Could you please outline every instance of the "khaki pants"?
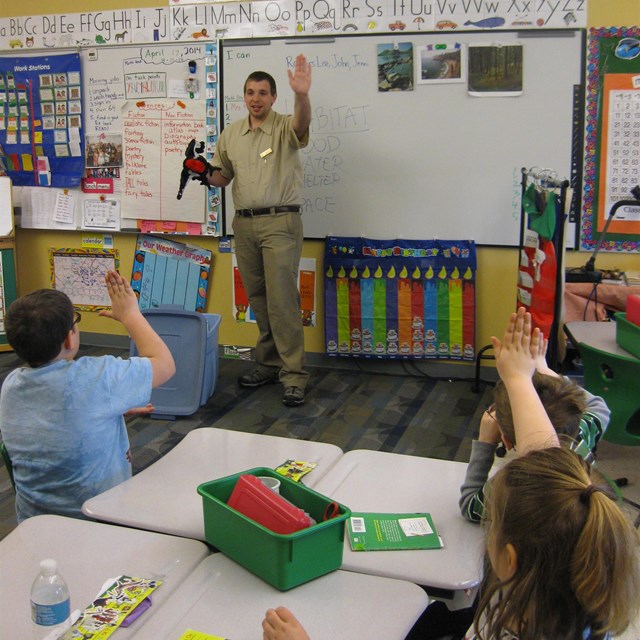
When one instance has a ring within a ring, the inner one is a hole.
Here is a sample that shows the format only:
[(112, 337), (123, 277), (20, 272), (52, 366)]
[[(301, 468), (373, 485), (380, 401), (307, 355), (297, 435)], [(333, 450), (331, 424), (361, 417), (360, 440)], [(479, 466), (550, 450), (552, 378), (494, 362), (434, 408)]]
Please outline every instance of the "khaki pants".
[(297, 213), (276, 213), (276, 214), (248, 217), (235, 216), (232, 225), (235, 236), (235, 248), (239, 271), (259, 328), (259, 336), (255, 353), (257, 366), (265, 371), (275, 368), (279, 369), (280, 380), (284, 386), (306, 387), (308, 374), (304, 369), (304, 335), (302, 326), (297, 278), (303, 239), (301, 215)]

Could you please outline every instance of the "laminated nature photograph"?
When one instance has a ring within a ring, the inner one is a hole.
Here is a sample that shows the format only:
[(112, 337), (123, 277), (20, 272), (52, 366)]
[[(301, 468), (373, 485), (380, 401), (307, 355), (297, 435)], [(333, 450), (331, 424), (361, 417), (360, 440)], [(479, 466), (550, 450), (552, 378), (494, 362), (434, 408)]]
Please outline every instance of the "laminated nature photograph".
[(468, 48), (468, 91), (471, 96), (483, 97), (518, 96), (522, 94), (523, 86), (523, 47), (519, 44), (499, 44), (492, 43), (484, 45), (470, 44)]

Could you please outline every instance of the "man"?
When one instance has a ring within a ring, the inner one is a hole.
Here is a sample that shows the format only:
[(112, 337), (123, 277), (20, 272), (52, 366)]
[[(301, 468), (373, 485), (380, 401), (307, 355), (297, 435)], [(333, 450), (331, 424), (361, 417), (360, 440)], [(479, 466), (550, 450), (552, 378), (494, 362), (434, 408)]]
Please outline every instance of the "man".
[(271, 110), (277, 97), (275, 80), (268, 74), (259, 70), (250, 74), (244, 85), (244, 100), (249, 116), (226, 127), (220, 135), (212, 166), (201, 157), (185, 160), (185, 166), (205, 185), (225, 187), (233, 181), (232, 192), (236, 210), (232, 225), (239, 270), (260, 331), (256, 349), (256, 368), (238, 379), (242, 387), (254, 388), (279, 380), (284, 386), (283, 403), (288, 406), (297, 406), (304, 403), (308, 374), (304, 369), (304, 337), (301, 319), (297, 275), (303, 240), (301, 208), (302, 169), (297, 151), (308, 144), (311, 113), (309, 94), (311, 83), (311, 68), (304, 55), (298, 55), (295, 61), (295, 71), (288, 70), (289, 84), (295, 96), (294, 115), (283, 115)]

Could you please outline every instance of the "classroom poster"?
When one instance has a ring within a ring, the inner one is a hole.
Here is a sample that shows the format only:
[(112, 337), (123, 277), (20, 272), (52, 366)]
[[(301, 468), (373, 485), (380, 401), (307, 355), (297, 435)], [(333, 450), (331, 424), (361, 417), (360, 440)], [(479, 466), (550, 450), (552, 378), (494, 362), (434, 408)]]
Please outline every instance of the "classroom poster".
[[(308, 327), (316, 326), (316, 260), (311, 258), (301, 258), (298, 271), (298, 286), (300, 297), (300, 312), (303, 326)], [(256, 320), (251, 307), (240, 274), (235, 253), (232, 256), (232, 270), (233, 314), (237, 322), (251, 322), (255, 324)]]
[(138, 235), (131, 280), (131, 286), (138, 297), (140, 309), (158, 308), (162, 305), (177, 305), (186, 310), (204, 312), (212, 262), (212, 251), (149, 235)]
[(436, 358), (462, 360), (475, 360), (475, 288), (476, 254), (474, 241), (375, 240), (349, 237), (327, 237), (324, 263), (326, 352), (330, 355), (387, 358)]
[[(581, 216), (580, 250), (592, 250), (597, 245), (614, 203), (621, 200), (633, 200), (631, 189), (640, 182), (640, 27), (610, 27), (589, 30), (588, 44), (583, 208)], [(615, 213), (599, 251), (618, 251), (635, 252), (640, 248), (640, 208), (623, 206)]]
[(105, 284), (105, 276), (108, 270), (117, 270), (119, 266), (119, 254), (117, 250), (110, 249), (74, 248), (50, 248), (49, 253), (52, 287), (67, 294), (76, 308), (93, 311), (110, 308), (111, 304)]
[(176, 198), (186, 149), (192, 139), (203, 140), (205, 131), (205, 108), (202, 101), (190, 100), (168, 100), (149, 99), (125, 102), (122, 108), (122, 120), (124, 153), (122, 211), (124, 217), (136, 219), (189, 222), (204, 224), (206, 190), (199, 184), (188, 185), (181, 200)]
[(475, 97), (514, 97), (522, 95), (524, 78), (524, 65), (523, 47), (520, 43), (516, 45), (505, 43), (476, 43), (468, 45), (468, 94)]
[(414, 68), (413, 45), (410, 41), (409, 42), (377, 44), (378, 91), (382, 92), (393, 91), (409, 91), (414, 89)]
[(420, 31), (450, 33), (455, 30), (502, 31), (506, 30), (535, 31), (542, 29), (578, 29), (587, 27), (587, 3), (582, 0), (548, 1), (511, 0), (507, 2), (455, 1), (373, 3), (366, 0), (344, 3), (339, 0), (288, 0), (249, 3), (202, 0), (171, 0), (162, 6), (102, 11), (20, 16), (0, 18), (0, 49), (92, 47), (147, 42), (161, 43), (182, 42), (191, 45), (205, 40), (259, 37), (331, 36), (350, 31), (399, 33)]
[(0, 57), (0, 170), (3, 166), (15, 186), (33, 186), (78, 187), (83, 174), (84, 164), (83, 152), (81, 66), (79, 53), (24, 57)]
[[(599, 182), (604, 188), (600, 188), (598, 210), (598, 230), (602, 231), (609, 213), (613, 205), (620, 200), (633, 200), (631, 189), (640, 183), (640, 71), (635, 74), (608, 74), (604, 76), (601, 153)], [(608, 229), (613, 233), (640, 234), (640, 201), (637, 206), (623, 206), (618, 209)], [(638, 52), (640, 50), (640, 40), (636, 40)]]
[(416, 46), (416, 55), (418, 68), (416, 84), (451, 83), (458, 83), (466, 81), (466, 49), (460, 42), (452, 43), (439, 42), (422, 46)]

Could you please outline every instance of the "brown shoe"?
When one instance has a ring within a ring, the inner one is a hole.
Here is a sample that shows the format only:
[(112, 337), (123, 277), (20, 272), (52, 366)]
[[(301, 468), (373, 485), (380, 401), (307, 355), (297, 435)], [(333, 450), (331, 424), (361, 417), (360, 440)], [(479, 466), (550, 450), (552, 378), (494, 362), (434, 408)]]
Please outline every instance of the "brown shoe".
[(273, 372), (266, 372), (263, 370), (257, 368), (238, 378), (238, 384), (245, 388), (256, 388), (269, 383), (273, 383), (279, 381), (279, 374), (277, 370)]
[(285, 388), (283, 399), (283, 402), (285, 405), (290, 407), (302, 405), (305, 401), (305, 393), (303, 388), (294, 386), (289, 386)]

